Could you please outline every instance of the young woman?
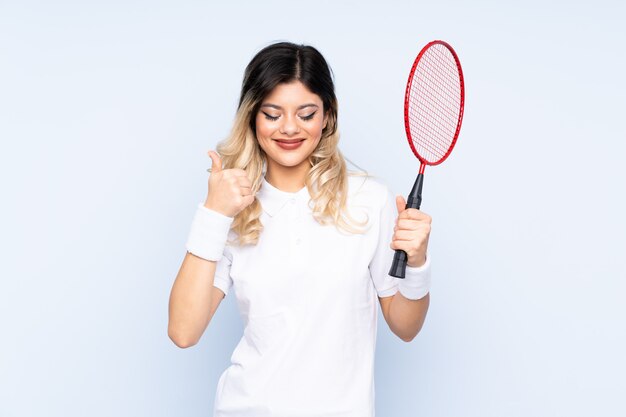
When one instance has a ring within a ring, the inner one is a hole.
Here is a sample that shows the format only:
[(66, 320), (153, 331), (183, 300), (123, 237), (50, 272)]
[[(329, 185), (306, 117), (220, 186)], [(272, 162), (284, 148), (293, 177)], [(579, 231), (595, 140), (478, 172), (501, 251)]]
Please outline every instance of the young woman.
[[(405, 199), (393, 195), (382, 181), (363, 173), (347, 171), (345, 160), (338, 148), (337, 105), (330, 68), (321, 54), (314, 47), (283, 42), (261, 49), (246, 68), (235, 122), (230, 136), (216, 147), (219, 154), (209, 151), (212, 164), (206, 200), (198, 205), (186, 246), (187, 251), (170, 296), (168, 335), (179, 348), (196, 345), (225, 295), (233, 288), (244, 325), (243, 336), (231, 356), (231, 365), (221, 374), (216, 391), (214, 417), (290, 417), (307, 416), (359, 417), (374, 416), (374, 358), (377, 328), (377, 299), (390, 330), (405, 342), (411, 341), (422, 328), (429, 304), (430, 264), (426, 256), (431, 220), (428, 215), (416, 209), (405, 209)], [(387, 274), (396, 248), (408, 252), (406, 278), (400, 280)]]

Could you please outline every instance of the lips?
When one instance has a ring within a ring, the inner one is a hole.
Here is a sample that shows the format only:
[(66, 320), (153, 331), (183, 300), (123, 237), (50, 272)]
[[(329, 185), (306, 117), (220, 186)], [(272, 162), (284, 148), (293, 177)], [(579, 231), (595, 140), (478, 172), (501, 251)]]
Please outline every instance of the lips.
[(276, 143), (276, 147), (277, 146), (284, 150), (289, 151), (299, 149), (302, 144), (305, 140), (306, 139), (291, 139), (287, 140), (283, 139), (274, 139)]
[(304, 139), (289, 139), (291, 140), (283, 139), (273, 139), (276, 141), (281, 143), (292, 144), (300, 142), (306, 140)]

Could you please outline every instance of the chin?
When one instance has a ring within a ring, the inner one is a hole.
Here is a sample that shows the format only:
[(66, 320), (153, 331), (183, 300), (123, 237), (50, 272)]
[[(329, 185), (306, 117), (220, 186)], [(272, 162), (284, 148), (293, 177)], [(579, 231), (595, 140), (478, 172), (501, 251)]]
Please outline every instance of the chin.
[(295, 167), (299, 166), (308, 160), (308, 156), (304, 158), (278, 158), (274, 159), (275, 162), (282, 166), (287, 167)]

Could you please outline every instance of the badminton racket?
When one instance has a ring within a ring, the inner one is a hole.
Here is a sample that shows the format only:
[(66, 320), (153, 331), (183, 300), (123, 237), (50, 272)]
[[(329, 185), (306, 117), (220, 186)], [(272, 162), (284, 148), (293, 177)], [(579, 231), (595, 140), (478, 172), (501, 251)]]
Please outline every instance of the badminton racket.
[[(442, 163), (450, 154), (457, 140), (462, 122), (464, 105), (464, 80), (461, 66), (457, 54), (449, 44), (439, 39), (429, 43), (420, 51), (411, 68), (406, 88), (404, 106), (404, 117), (406, 134), (411, 150), (420, 162), (419, 173), (407, 200), (406, 208), (420, 208), (422, 197), (422, 190), (425, 165), (433, 166)], [(407, 255), (405, 251), (397, 249), (388, 275), (404, 279), (407, 262)]]

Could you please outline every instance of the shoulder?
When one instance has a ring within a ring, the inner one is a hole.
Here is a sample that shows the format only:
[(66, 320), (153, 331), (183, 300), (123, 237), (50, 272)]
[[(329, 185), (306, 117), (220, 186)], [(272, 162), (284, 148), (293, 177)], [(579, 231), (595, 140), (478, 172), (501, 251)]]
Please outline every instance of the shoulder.
[(393, 199), (393, 195), (389, 186), (386, 181), (379, 177), (369, 174), (359, 174), (349, 173), (347, 178), (348, 180), (348, 196), (350, 200), (370, 205), (376, 205), (379, 209), (386, 203), (389, 198)]

